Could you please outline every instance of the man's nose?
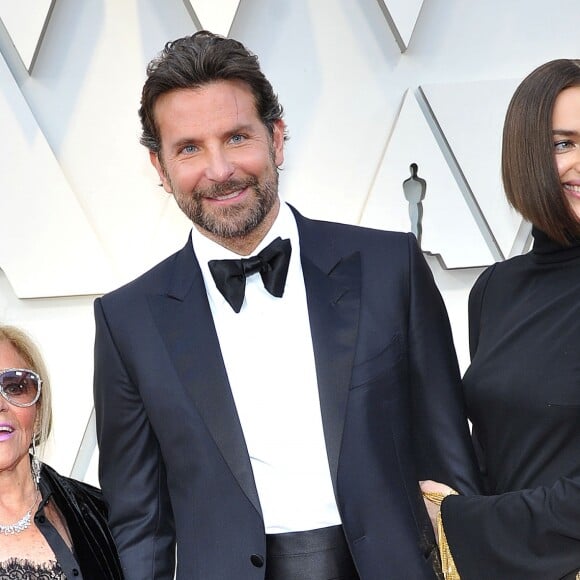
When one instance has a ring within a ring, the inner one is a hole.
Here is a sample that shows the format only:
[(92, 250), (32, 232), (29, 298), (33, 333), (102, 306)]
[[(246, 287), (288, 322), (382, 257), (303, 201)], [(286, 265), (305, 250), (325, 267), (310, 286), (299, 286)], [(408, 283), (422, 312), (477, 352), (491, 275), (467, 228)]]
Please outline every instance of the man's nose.
[(208, 180), (216, 182), (225, 182), (233, 175), (235, 168), (233, 163), (226, 151), (221, 148), (217, 148), (207, 152), (206, 164), (207, 162), (205, 173)]

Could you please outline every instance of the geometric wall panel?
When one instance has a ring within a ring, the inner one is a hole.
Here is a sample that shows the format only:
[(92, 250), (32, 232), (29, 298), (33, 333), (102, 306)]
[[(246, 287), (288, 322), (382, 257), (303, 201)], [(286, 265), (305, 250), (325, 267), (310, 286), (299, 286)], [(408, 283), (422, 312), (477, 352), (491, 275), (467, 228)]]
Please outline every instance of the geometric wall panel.
[(10, 72), (4, 59), (0, 56), (0, 135), (0, 156), (4, 170), (0, 172), (0, 213), (2, 220), (0, 251), (0, 268), (5, 272), (18, 298), (82, 295), (101, 293), (111, 287), (112, 274), (98, 240), (37, 123)]
[(405, 52), (408, 46), (420, 11), (423, 4), (423, 0), (378, 0), (381, 9), (397, 42), (401, 53)]
[(421, 86), (421, 91), (469, 187), (504, 257), (522, 253), (521, 239), (517, 236), (523, 218), (507, 203), (501, 181), (501, 147), (503, 124), (508, 105), (519, 80), (499, 80), (462, 83), (451, 83)]
[(412, 231), (411, 214), (412, 208), (402, 184), (411, 177), (410, 166), (414, 164), (418, 167), (417, 176), (426, 182), (424, 198), (421, 203), (423, 212), (421, 248), (425, 252), (438, 256), (445, 268), (479, 267), (491, 264), (501, 258), (497, 250), (484, 236), (472, 208), (468, 203), (412, 91), (407, 91), (400, 111), (362, 215), (361, 225), (387, 230)]
[(93, 407), (84, 433), (79, 446), (77, 454), (70, 473), (71, 477), (82, 480), (86, 480), (86, 476), (95, 457), (97, 448), (96, 427), (96, 421), (95, 412)]
[(19, 0), (0, 3), (0, 20), (6, 29), (24, 65), (29, 72), (32, 68), (54, 5), (55, 0)]
[[(554, 19), (554, 6), (542, 0), (521, 3), (492, 0), (488, 2), (397, 0), (365, 0), (361, 2), (249, 0), (234, 3), (230, 0), (0, 0), (0, 50), (19, 86), (0, 63), (0, 128), (2, 132), (0, 188), (0, 321), (22, 326), (36, 338), (48, 364), (54, 389), (55, 431), (45, 459), (64, 473), (96, 474), (91, 388), (93, 328), (92, 296), (57, 297), (69, 294), (97, 294), (130, 279), (184, 243), (188, 224), (168, 195), (155, 187), (155, 177), (138, 142), (137, 108), (146, 63), (169, 40), (189, 34), (202, 27), (229, 34), (248, 42), (258, 55), (285, 107), (290, 130), (285, 171), (281, 175), (281, 193), (309, 216), (407, 231), (413, 227), (403, 184), (410, 178), (410, 165), (417, 164), (417, 179), (424, 179), (422, 246), (427, 251), (441, 254), (448, 266), (480, 265), (518, 252), (529, 238), (529, 225), (523, 222), (510, 251), (511, 226), (506, 229), (488, 205), (500, 204), (499, 161), (494, 121), (486, 121), (503, 96), (499, 89), (471, 91), (470, 81), (520, 78), (547, 59), (578, 56), (577, 22), (580, 16), (579, 0), (565, 0), (557, 5), (563, 18)], [(479, 269), (445, 271), (428, 259), (447, 304), (460, 357), (467, 364), (467, 295)], [(116, 272), (109, 283), (100, 240)], [(436, 235), (448, 231), (451, 244), (442, 246)], [(17, 296), (56, 296), (39, 300), (19, 300)], [(30, 26), (31, 33), (19, 35), (17, 26)], [(454, 99), (454, 107), (444, 107), (446, 98)], [(442, 200), (441, 208), (433, 207), (435, 197)], [(406, 89), (412, 89), (401, 109)]]
[(192, 19), (199, 30), (204, 29), (224, 36), (228, 36), (239, 6), (239, 0), (184, 0), (185, 5)]

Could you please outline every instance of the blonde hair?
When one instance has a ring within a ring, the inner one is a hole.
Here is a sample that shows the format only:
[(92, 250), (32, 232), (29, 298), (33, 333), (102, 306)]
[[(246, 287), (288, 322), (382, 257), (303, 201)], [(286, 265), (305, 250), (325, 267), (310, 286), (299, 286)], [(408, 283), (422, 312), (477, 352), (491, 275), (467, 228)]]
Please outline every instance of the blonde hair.
[(50, 433), (52, 424), (51, 391), (49, 378), (45, 363), (37, 347), (31, 338), (23, 331), (16, 327), (7, 325), (0, 325), (0, 342), (5, 342), (9, 343), (23, 360), (27, 368), (37, 373), (42, 380), (41, 394), (37, 406), (37, 415), (34, 435), (33, 436), (35, 444), (38, 445), (45, 443)]

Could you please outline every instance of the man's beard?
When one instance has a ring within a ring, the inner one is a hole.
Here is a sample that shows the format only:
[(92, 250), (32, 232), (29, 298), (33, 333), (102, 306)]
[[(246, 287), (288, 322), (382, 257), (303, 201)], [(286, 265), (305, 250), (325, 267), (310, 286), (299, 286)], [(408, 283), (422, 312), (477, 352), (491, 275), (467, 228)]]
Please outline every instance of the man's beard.
[[(245, 236), (261, 224), (276, 202), (278, 195), (278, 169), (273, 165), (273, 172), (261, 182), (257, 177), (251, 176), (244, 179), (233, 179), (223, 183), (216, 184), (206, 189), (196, 189), (188, 195), (176, 189), (169, 179), (171, 188), (178, 206), (191, 221), (204, 230), (218, 237), (228, 239)], [(244, 204), (220, 207), (216, 205), (211, 211), (205, 211), (203, 204), (204, 198), (215, 198), (250, 187), (254, 194), (250, 205)]]

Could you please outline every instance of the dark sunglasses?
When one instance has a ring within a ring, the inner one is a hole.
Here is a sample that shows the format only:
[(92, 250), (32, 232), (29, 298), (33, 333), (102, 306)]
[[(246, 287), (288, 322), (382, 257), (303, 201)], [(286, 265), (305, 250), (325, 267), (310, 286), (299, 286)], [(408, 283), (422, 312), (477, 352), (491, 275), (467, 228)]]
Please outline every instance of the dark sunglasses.
[(34, 405), (40, 397), (42, 380), (36, 372), (26, 369), (6, 369), (0, 372), (0, 395), (11, 404), (18, 407), (28, 407)]

